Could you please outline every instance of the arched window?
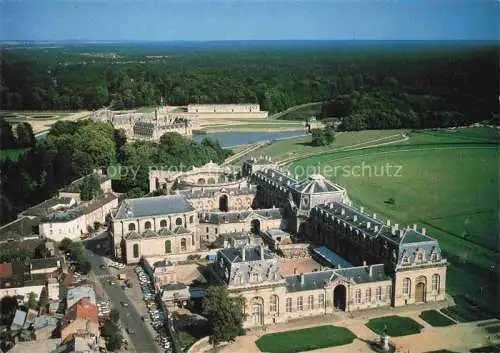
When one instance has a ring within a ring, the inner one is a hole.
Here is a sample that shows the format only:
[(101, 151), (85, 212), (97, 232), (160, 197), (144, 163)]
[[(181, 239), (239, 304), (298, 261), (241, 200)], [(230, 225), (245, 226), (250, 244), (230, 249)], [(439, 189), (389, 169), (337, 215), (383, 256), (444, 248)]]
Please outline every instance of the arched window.
[(128, 230), (131, 231), (135, 231), (136, 229), (136, 227), (134, 223), (130, 223), (128, 226)]
[(356, 290), (355, 294), (355, 298), (356, 304), (361, 304), (361, 290), (357, 289), (359, 290)]
[(146, 224), (144, 225), (146, 230), (152, 229), (151, 228), (151, 223), (152, 222), (148, 221), (144, 223)]
[(252, 282), (256, 283), (259, 282), (259, 274), (257, 273), (253, 273), (252, 276)]
[(133, 247), (133, 257), (135, 258), (139, 257), (139, 246), (138, 244), (134, 244)]
[(292, 298), (286, 298), (286, 312), (292, 312)]
[(160, 223), (160, 227), (167, 227), (167, 221), (165, 220), (161, 220)]
[(182, 223), (182, 219), (183, 218), (179, 217), (175, 219), (177, 220), (175, 221), (177, 226), (178, 226), (182, 225), (183, 221)]
[(277, 312), (278, 310), (278, 296), (276, 295), (271, 295), (270, 298), (270, 312)]
[(171, 253), (171, 242), (170, 240), (166, 240), (165, 243), (165, 253)]
[(410, 296), (411, 290), (410, 292), (411, 284), (411, 280), (409, 278), (405, 278), (403, 279), (402, 290), (402, 294), (405, 295)]
[(440, 292), (440, 278), (439, 274), (434, 274), (432, 277), (432, 291), (434, 291), (438, 293)]
[(242, 282), (242, 278), (240, 274), (237, 274), (234, 279), (234, 283), (235, 285), (239, 285), (243, 284), (240, 282)]
[(189, 222), (191, 225), (194, 221), (194, 216), (190, 216), (189, 221)]
[(186, 251), (186, 240), (187, 239), (183, 238), (181, 240), (181, 251)]

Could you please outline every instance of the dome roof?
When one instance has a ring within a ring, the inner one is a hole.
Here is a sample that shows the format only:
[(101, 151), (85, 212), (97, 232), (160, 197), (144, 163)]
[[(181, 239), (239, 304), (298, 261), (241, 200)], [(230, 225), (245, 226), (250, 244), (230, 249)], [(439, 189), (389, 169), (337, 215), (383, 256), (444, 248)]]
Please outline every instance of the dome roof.
[(318, 174), (311, 174), (308, 178), (298, 182), (292, 186), (293, 188), (301, 193), (307, 193), (309, 194), (327, 192), (335, 192), (344, 190), (338, 185), (333, 183), (328, 180), (323, 176)]

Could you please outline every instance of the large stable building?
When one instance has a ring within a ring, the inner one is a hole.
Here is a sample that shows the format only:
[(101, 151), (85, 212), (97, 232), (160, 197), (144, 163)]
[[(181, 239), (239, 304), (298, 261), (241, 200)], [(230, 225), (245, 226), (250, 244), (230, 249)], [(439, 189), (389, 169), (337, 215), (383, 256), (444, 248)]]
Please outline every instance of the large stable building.
[[(321, 315), (338, 311), (354, 311), (379, 307), (393, 307), (445, 300), (447, 260), (442, 256), (438, 242), (416, 226), (400, 226), (368, 213), (352, 204), (345, 188), (328, 180), (320, 175), (312, 175), (302, 181), (276, 166), (269, 167), (271, 161), (267, 158), (245, 162), (243, 177), (232, 175), (229, 170), (212, 163), (184, 172), (150, 171), (150, 191), (163, 190), (168, 196), (155, 197), (124, 201), (114, 219), (114, 235), (115, 253), (130, 263), (138, 262), (142, 256), (164, 256), (167, 261), (182, 253), (193, 253), (199, 250), (201, 242), (213, 242), (221, 235), (242, 234), (242, 242), (235, 241), (218, 251), (214, 265), (215, 280), (227, 287), (232, 295), (241, 295), (245, 300), (246, 326), (265, 325), (306, 316)], [(262, 242), (248, 241), (248, 233), (254, 233), (273, 246), (269, 248)]]

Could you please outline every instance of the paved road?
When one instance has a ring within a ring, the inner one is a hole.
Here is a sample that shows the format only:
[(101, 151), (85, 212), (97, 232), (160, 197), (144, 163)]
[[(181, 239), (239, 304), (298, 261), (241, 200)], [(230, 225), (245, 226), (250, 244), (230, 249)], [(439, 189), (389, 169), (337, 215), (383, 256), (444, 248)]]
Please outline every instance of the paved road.
[[(103, 259), (105, 254), (104, 245), (108, 241), (102, 237), (89, 240), (84, 242), (86, 249), (86, 257), (90, 262), (92, 266), (92, 271), (94, 276), (101, 284), (105, 295), (111, 302), (113, 307), (117, 308), (120, 313), (120, 318), (123, 328), (133, 327), (137, 333), (130, 335), (128, 340), (134, 345), (134, 352), (147, 353), (155, 353), (160, 352), (159, 347), (155, 344), (154, 339), (150, 332), (142, 321), (140, 315), (130, 301), (122, 289), (117, 285), (108, 285), (109, 278), (116, 277), (115, 271), (106, 269), (101, 269), (100, 265), (104, 264)], [(120, 303), (122, 301), (128, 303), (128, 307), (123, 307)], [(95, 246), (101, 244), (100, 250)]]

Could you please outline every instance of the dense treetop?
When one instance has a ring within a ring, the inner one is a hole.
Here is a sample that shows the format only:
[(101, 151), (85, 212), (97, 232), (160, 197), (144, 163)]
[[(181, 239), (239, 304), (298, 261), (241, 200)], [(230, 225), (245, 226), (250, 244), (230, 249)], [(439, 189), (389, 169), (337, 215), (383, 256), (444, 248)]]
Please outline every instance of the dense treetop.
[[(488, 119), (497, 109), (498, 48), (488, 43), (464, 42), (281, 42), (186, 43), (171, 44), (59, 45), (54, 48), (40, 47), (6, 46), (2, 48), (0, 93), (2, 109), (94, 109), (110, 105), (118, 109), (159, 104), (162, 96), (169, 105), (184, 105), (190, 103), (258, 103), (266, 110), (274, 113), (298, 104), (335, 99), (340, 95), (348, 95), (349, 100), (370, 106), (371, 92), (378, 90), (395, 90), (407, 93), (406, 102), (413, 100), (427, 102), (423, 107), (443, 111), (455, 111), (471, 119)], [(394, 107), (386, 93), (388, 109)], [(360, 93), (361, 97), (351, 97), (356, 92)], [(432, 101), (439, 105), (428, 105)]]

